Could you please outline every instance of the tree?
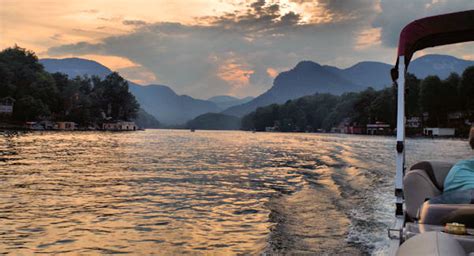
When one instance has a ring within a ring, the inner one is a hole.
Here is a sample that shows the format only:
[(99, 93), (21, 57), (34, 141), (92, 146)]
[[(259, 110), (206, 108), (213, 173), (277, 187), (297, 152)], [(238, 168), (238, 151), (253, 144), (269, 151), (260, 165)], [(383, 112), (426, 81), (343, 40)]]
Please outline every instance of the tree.
[(137, 115), (139, 105), (136, 99), (129, 91), (128, 82), (117, 73), (113, 73), (102, 80), (98, 77), (77, 77), (70, 80), (67, 75), (59, 73), (51, 74), (45, 71), (34, 53), (23, 48), (17, 46), (0, 51), (0, 97), (11, 96), (17, 100), (14, 106), (13, 119), (21, 121), (47, 118), (51, 120), (72, 121), (84, 125), (104, 121), (103, 113), (115, 120), (133, 120)]
[[(420, 98), (419, 100), (420, 94), (420, 84), (421, 82), (415, 75), (408, 73), (405, 78), (407, 91), (406, 96), (406, 115), (409, 117), (417, 116), (421, 116), (420, 109)], [(393, 94), (396, 95), (396, 92)]]
[(370, 110), (371, 122), (378, 122), (376, 121), (388, 123), (393, 126), (395, 125), (395, 112), (396, 108), (395, 99), (392, 88), (387, 88), (376, 93), (376, 96), (370, 104)]
[(26, 96), (21, 98), (15, 102), (14, 113), (14, 118), (19, 121), (33, 121), (45, 116), (49, 116), (50, 112), (48, 106), (41, 101), (40, 99), (36, 99), (30, 96)]
[(460, 103), (460, 96), (458, 92), (458, 88), (460, 81), (461, 80), (459, 75), (455, 73), (451, 73), (449, 77), (446, 79), (442, 81), (442, 86), (441, 93), (443, 96), (444, 100), (442, 100), (442, 106), (440, 106), (448, 112), (449, 113), (450, 112), (462, 110), (462, 106)]
[(371, 107), (371, 103), (377, 96), (377, 92), (372, 88), (370, 87), (360, 93), (358, 98), (354, 105), (354, 110), (355, 114), (353, 120), (361, 125), (365, 125), (373, 121), (374, 117), (370, 115), (372, 114)]
[(136, 117), (136, 115), (139, 109), (139, 105), (134, 96), (129, 91), (128, 82), (117, 73), (115, 72), (109, 74), (103, 81), (97, 81), (97, 78), (93, 78), (94, 87), (92, 91), (95, 101), (94, 105), (109, 117), (115, 120), (130, 120)]
[(420, 97), (420, 104), (422, 111), (429, 113), (428, 123), (427, 124), (431, 126), (440, 126), (443, 121), (443, 116), (446, 115), (446, 111), (442, 109), (443, 104), (441, 103), (442, 99), (442, 83), (438, 76), (428, 76), (421, 82)]

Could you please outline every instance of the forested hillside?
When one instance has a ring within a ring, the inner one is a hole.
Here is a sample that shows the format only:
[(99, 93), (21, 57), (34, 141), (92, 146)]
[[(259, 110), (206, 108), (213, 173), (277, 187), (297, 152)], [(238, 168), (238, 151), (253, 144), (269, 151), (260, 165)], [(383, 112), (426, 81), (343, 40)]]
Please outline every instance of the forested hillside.
[[(372, 88), (356, 93), (345, 93), (339, 96), (328, 94), (317, 94), (288, 101), (284, 104), (279, 105), (275, 104), (260, 108), (242, 118), (242, 128), (246, 130), (254, 130), (263, 131), (267, 127), (275, 127), (280, 131), (315, 131), (319, 129), (329, 130), (344, 121), (363, 126), (370, 123), (383, 122), (390, 124), (394, 129), (396, 117), (396, 88), (392, 87), (377, 91)], [(443, 80), (436, 76), (429, 76), (421, 80), (410, 74), (406, 78), (406, 114), (408, 118), (427, 116), (423, 125), (434, 127), (446, 127), (453, 126), (463, 133), (467, 132), (467, 124), (454, 124), (449, 122), (447, 114), (458, 113), (462, 119), (474, 121), (474, 66), (466, 69), (461, 76), (454, 73)]]

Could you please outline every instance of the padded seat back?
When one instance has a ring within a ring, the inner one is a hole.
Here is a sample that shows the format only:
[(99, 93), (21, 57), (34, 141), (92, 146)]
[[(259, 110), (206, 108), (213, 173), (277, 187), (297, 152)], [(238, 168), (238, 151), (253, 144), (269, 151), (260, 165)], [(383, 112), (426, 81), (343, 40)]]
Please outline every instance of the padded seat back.
[(444, 181), (453, 164), (451, 163), (435, 161), (423, 161), (412, 166), (405, 176), (403, 181), (405, 201), (407, 215), (411, 220), (415, 220), (420, 207), (427, 199), (440, 195), (443, 191), (444, 187)]
[(446, 177), (453, 165), (453, 163), (437, 161), (423, 161), (413, 165), (410, 169), (411, 170), (424, 170), (432, 182), (439, 190), (443, 191), (444, 189), (444, 182)]
[(419, 223), (424, 224), (435, 225), (439, 225), (443, 226), (448, 223), (452, 223), (454, 222), (464, 224), (468, 228), (474, 228), (474, 206), (470, 204), (430, 204), (428, 201), (422, 204), (420, 211), (420, 216)]

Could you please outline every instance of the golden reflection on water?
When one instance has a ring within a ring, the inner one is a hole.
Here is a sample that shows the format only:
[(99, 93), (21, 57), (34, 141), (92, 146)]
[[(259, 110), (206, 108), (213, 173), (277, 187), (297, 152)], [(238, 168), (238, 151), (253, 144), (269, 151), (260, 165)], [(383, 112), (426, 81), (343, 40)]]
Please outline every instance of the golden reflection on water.
[[(276, 253), (338, 253), (355, 254), (380, 251), (386, 243), (384, 233), (391, 216), (390, 200), (393, 163), (393, 139), (386, 137), (345, 136), (339, 135), (196, 131), (150, 130), (145, 132), (115, 133), (86, 132), (34, 133), (0, 137), (0, 253), (30, 254), (35, 253), (84, 254), (103, 253), (164, 254), (256, 254), (261, 252)], [(427, 159), (444, 156), (449, 161), (469, 156), (462, 141), (444, 141), (416, 140), (408, 143), (416, 152), (407, 158), (412, 163), (420, 158)], [(429, 151), (434, 145), (438, 152)]]

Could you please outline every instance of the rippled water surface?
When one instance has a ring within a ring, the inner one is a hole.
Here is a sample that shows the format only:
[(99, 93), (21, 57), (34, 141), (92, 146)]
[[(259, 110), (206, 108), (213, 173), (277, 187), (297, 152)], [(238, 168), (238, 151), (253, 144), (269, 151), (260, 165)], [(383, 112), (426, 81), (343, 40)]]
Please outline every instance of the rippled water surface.
[[(58, 253), (85, 254), (108, 253), (155, 254), (256, 254), (261, 253), (382, 254), (387, 244), (386, 228), (392, 221), (392, 183), (394, 172), (394, 138), (319, 134), (296, 134), (202, 131), (149, 130), (144, 132), (116, 133), (87, 132), (29, 133), (16, 136), (0, 136), (0, 253)], [(473, 156), (465, 140), (408, 140), (408, 165), (418, 160), (441, 159), (452, 161)]]

